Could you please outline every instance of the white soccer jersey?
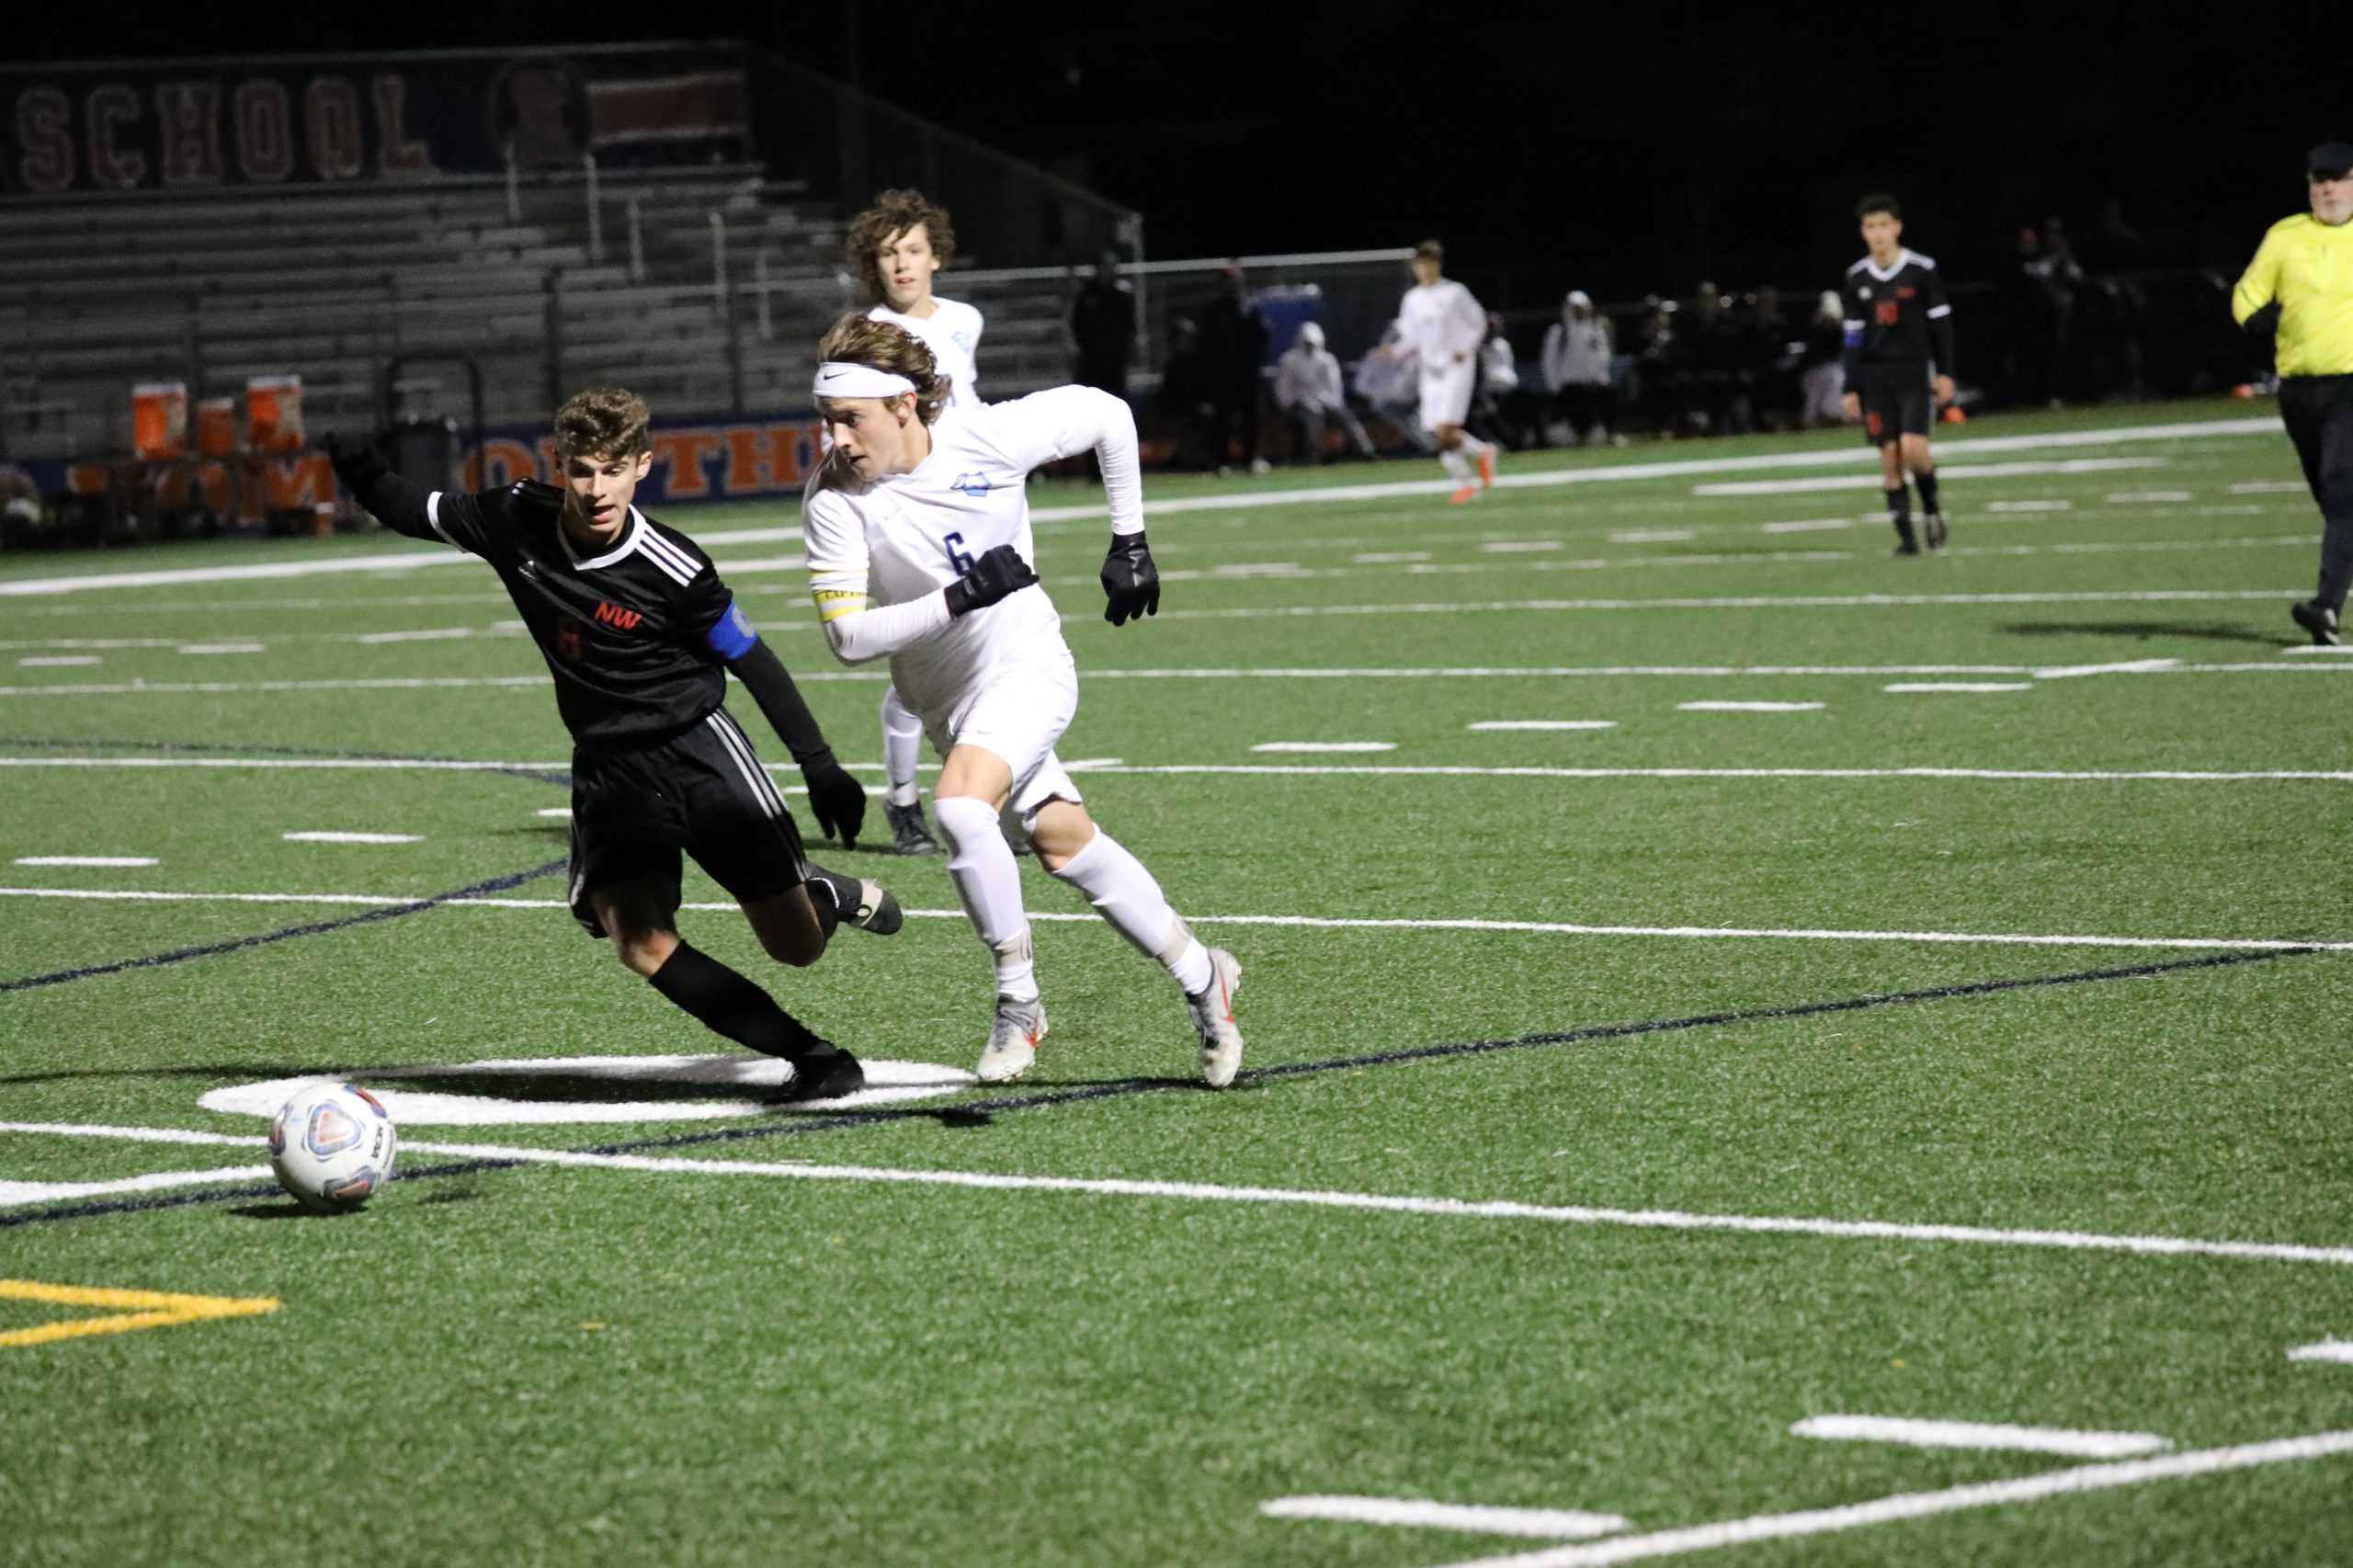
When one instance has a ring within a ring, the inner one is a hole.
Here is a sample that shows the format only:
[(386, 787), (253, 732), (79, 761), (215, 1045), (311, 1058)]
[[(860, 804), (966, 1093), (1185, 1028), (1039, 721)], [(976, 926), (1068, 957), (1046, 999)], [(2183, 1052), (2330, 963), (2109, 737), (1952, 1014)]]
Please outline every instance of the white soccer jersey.
[[(1035, 567), (1026, 483), (1031, 470), (1089, 449), (1098, 451), (1115, 533), (1137, 532), (1143, 525), (1133, 416), (1124, 401), (1096, 389), (1067, 385), (999, 403), (952, 407), (931, 427), (932, 449), (910, 472), (863, 482), (835, 461), (822, 465), (803, 493), (805, 546), (819, 617), (838, 656), (851, 664), (889, 653), (893, 684), (909, 709), (931, 722), (1007, 666), (1070, 657), (1056, 610), (1041, 585), (1024, 589), (995, 604), (950, 619), (937, 597), (990, 549), (1008, 543)], [(886, 618), (898, 631), (870, 631), (857, 622), (892, 606), (923, 606), (907, 617)]]
[(1398, 319), (1402, 341), (1415, 349), (1426, 375), (1453, 362), (1458, 357), (1474, 355), (1486, 333), (1486, 317), (1483, 307), (1462, 284), (1443, 278), (1429, 285), (1417, 284), (1404, 292)]
[(961, 406), (979, 403), (976, 388), (976, 354), (984, 322), (979, 310), (966, 303), (934, 296), (935, 313), (921, 319), (900, 313), (885, 304), (876, 304), (868, 313), (870, 319), (892, 323), (921, 339), (932, 353), (938, 371), (951, 379), (950, 405)]

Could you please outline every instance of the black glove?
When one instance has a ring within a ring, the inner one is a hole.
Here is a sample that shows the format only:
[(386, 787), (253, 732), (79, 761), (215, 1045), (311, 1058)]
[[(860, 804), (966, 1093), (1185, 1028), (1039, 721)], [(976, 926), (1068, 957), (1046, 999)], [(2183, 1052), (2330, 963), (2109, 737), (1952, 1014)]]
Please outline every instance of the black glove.
[(812, 813), (827, 837), (838, 839), (845, 847), (854, 847), (856, 836), (862, 829), (867, 808), (867, 794), (861, 784), (829, 754), (801, 764), (801, 772), (808, 788)]
[(983, 553), (965, 575), (943, 590), (951, 618), (995, 604), (1014, 592), (1038, 583), (1038, 576), (1012, 545), (1003, 543)]
[(1156, 615), (1159, 599), (1159, 578), (1142, 531), (1114, 537), (1099, 576), (1108, 600), (1104, 618), (1116, 627), (1147, 615)]
[(387, 471), (371, 435), (332, 433), (323, 437), (321, 445), (342, 485), (355, 496)]

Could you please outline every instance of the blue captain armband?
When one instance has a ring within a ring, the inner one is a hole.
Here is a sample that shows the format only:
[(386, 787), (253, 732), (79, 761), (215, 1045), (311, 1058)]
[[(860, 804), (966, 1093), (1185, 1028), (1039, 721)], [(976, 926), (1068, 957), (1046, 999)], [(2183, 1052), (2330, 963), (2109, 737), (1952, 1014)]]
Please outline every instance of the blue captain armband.
[(706, 635), (708, 645), (722, 659), (731, 663), (740, 658), (759, 642), (758, 636), (747, 618), (731, 597), (726, 611), (710, 629)]

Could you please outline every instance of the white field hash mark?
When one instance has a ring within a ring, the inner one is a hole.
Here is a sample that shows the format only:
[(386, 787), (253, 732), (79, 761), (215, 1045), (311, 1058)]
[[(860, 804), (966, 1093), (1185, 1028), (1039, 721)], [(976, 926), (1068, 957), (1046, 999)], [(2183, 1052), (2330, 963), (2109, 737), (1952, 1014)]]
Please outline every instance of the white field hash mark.
[[(482, 1143), (403, 1142), (405, 1150), (473, 1159), (654, 1174), (761, 1177), (998, 1191), (1027, 1191), (1162, 1200), (1300, 1207), (1454, 1219), (1517, 1221), (1645, 1230), (1808, 1236), (1821, 1239), (1902, 1241), (2113, 1253), (2154, 1257), (2198, 1256), (2353, 1267), (2353, 1248), (2080, 1232), (1779, 1216), (1750, 1216), (1531, 1204), (1526, 1202), (1108, 1178), (1022, 1176), (1009, 1174), (604, 1153)], [(0, 1121), (0, 1131), (177, 1142), (193, 1142), (186, 1130)]]
[(1895, 1494), (1864, 1502), (1777, 1515), (1761, 1515), (1580, 1545), (1465, 1561), (1447, 1568), (1577, 1568), (1677, 1555), (1763, 1540), (1798, 1539), (1890, 1522), (2127, 1487), (2153, 1482), (2321, 1459), (2353, 1452), (2353, 1431), (2332, 1431), (2225, 1448), (2080, 1467), (2009, 1480), (1960, 1486), (1940, 1492)]
[(2169, 1439), (2156, 1434), (2099, 1431), (1859, 1415), (1826, 1415), (1809, 1417), (1791, 1426), (1791, 1435), (1822, 1439), (1881, 1442), (1922, 1448), (2018, 1450), (2091, 1459), (2117, 1459), (2160, 1451), (2172, 1446)]
[(2353, 1342), (2326, 1340), (2290, 1350), (2287, 1354), (2290, 1361), (2353, 1364)]
[(1449, 1504), (1421, 1499), (1398, 1499), (1355, 1495), (1309, 1494), (1276, 1498), (1262, 1504), (1259, 1511), (1268, 1517), (1370, 1524), (1382, 1526), (1435, 1528), (1555, 1540), (1582, 1540), (1627, 1528), (1629, 1521), (1622, 1517), (1574, 1510)]
[[(1472, 919), (1205, 914), (1187, 916), (1190, 924), (1363, 931), (1406, 930), (1691, 939), (1843, 941), (2200, 951), (2353, 952), (2353, 940), (2214, 937), (1737, 926), (1668, 926)], [(326, 892), (272, 892), (0, 887), (0, 896), (108, 902), (203, 903), (387, 907), (422, 903), (414, 896)], [(501, 897), (464, 897), (438, 900), (435, 907), (529, 911), (567, 909), (563, 900)], [(1098, 916), (1063, 909), (1027, 912), (1029, 922), (1092, 924)], [(968, 918), (961, 909), (906, 908), (906, 918), (953, 920)], [(718, 902), (688, 902), (679, 907), (694, 912), (733, 912), (736, 904)]]

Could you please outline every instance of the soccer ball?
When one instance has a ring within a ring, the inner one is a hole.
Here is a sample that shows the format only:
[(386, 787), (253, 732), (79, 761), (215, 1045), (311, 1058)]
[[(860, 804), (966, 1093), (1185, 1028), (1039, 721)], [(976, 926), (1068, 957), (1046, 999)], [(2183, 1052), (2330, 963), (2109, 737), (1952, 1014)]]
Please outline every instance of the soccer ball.
[(281, 1184), (306, 1207), (325, 1213), (355, 1210), (393, 1176), (397, 1142), (396, 1128), (381, 1103), (372, 1094), (349, 1083), (322, 1083), (301, 1090), (282, 1106), (272, 1121), (268, 1137), (271, 1167)]

